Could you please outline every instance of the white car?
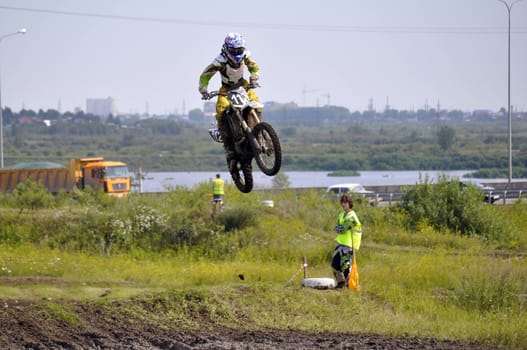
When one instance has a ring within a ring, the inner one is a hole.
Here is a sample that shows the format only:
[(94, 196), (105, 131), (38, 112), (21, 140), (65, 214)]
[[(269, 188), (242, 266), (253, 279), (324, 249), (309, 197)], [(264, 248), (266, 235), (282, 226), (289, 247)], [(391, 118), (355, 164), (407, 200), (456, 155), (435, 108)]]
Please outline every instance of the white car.
[(480, 190), (484, 195), (484, 202), (490, 203), (492, 204), (500, 199), (500, 195), (499, 193), (495, 193), (496, 189), (495, 188), (490, 186), (486, 186), (478, 182), (462, 179), (464, 180), (460, 180), (460, 184), (463, 186), (472, 186)]
[(376, 194), (376, 193), (372, 191), (366, 190), (364, 186), (358, 183), (342, 183), (340, 184), (336, 184), (332, 185), (327, 188), (326, 193), (330, 198), (338, 199), (344, 194), (351, 194), (349, 195), (357, 194), (366, 197), (370, 205), (374, 205), (383, 199)]

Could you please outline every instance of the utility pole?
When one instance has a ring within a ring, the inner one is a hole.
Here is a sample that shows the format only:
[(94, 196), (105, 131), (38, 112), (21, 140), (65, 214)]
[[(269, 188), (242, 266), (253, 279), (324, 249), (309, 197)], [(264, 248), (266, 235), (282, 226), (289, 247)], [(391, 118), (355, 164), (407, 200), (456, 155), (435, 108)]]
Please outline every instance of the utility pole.
[(510, 185), (512, 178), (512, 131), (511, 102), (511, 46), (510, 34), (511, 30), (511, 11), (514, 4), (523, 0), (516, 0), (510, 3), (510, 4), (503, 0), (497, 0), (503, 3), (506, 7), (508, 12), (508, 106), (507, 104), (508, 112), (508, 185)]
[[(1, 83), (0, 85), (0, 168), (4, 168), (4, 140), (3, 121), (3, 116), (1, 98)], [(0, 42), (1, 44), (2, 40), (8, 37), (20, 34), (26, 34), (27, 32), (26, 28), (22, 28), (17, 31), (18, 32), (11, 33), (1, 36), (0, 37)]]

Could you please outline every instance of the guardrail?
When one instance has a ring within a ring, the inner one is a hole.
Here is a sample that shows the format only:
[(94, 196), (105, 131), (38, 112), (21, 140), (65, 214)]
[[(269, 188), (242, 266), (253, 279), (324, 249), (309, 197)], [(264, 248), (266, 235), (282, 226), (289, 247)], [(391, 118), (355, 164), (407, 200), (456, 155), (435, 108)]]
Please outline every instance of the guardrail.
[[(404, 186), (367, 186), (367, 190), (372, 190), (374, 192), (365, 196), (368, 200), (368, 204), (375, 206), (391, 206), (397, 202), (400, 201), (404, 194), (404, 192), (400, 189)], [(492, 191), (488, 191), (489, 197), (493, 194), (499, 194), (500, 198), (493, 204), (511, 204), (523, 197), (523, 200), (527, 200), (527, 188), (520, 189), (513, 189), (507, 190), (497, 189)], [(314, 190), (319, 191), (321, 196), (326, 196), (325, 192), (326, 188), (316, 187), (308, 188), (310, 187), (302, 188), (289, 188), (299, 193), (307, 191)], [(257, 189), (254, 191), (271, 192), (277, 192), (285, 189), (268, 188)], [(144, 192), (140, 194), (160, 194), (165, 192)], [(375, 191), (375, 189), (383, 189), (386, 191)]]
[[(493, 194), (498, 194), (500, 198), (493, 203), (496, 204), (510, 204), (523, 197), (527, 201), (527, 181), (515, 181), (511, 183), (504, 182), (498, 183), (489, 183), (483, 182), (484, 185), (494, 187), (495, 189), (491, 191), (485, 191), (487, 197), (490, 199)], [(374, 204), (391, 205), (400, 200), (404, 192), (412, 188), (415, 185), (381, 185), (377, 186), (365, 186), (367, 190), (373, 191), (371, 198), (382, 198), (382, 201)]]
[[(492, 195), (498, 194), (500, 198), (493, 202), (496, 204), (509, 204), (523, 197), (527, 201), (527, 190), (518, 190), (503, 190), (485, 191), (488, 196), (489, 200)], [(377, 205), (384, 202), (386, 205), (390, 206), (396, 202), (400, 201), (404, 194), (403, 192), (376, 192), (366, 197), (372, 199), (372, 204)]]
[(512, 199), (520, 199), (523, 195), (527, 194), (527, 190), (523, 190), (519, 189), (521, 190), (501, 190), (487, 191), (486, 194), (487, 192), (490, 198), (493, 194), (497, 194), (501, 197), (494, 203), (502, 202), (502, 204), (507, 204), (507, 200)]

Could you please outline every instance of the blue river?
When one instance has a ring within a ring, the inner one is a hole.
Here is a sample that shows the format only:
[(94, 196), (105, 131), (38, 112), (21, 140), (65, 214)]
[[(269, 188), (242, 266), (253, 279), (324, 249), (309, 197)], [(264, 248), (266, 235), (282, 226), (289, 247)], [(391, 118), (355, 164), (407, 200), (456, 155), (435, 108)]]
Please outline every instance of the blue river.
[[(342, 183), (359, 183), (365, 186), (400, 185), (411, 185), (419, 183), (427, 177), (432, 182), (436, 181), (440, 176), (444, 175), (450, 178), (462, 178), (462, 176), (471, 172), (470, 170), (446, 171), (432, 171), (361, 171), (359, 176), (347, 176), (339, 177), (327, 175), (331, 172), (325, 171), (284, 171), (283, 173), (287, 176), (289, 183), (289, 188), (325, 188), (333, 184)], [(211, 181), (215, 176), (216, 172), (145, 172), (141, 184), (142, 192), (165, 192), (176, 187), (180, 186), (191, 188), (201, 183)], [(253, 175), (254, 189), (268, 189), (273, 187), (273, 177), (269, 177), (259, 171), (255, 171)], [(473, 179), (476, 181), (488, 183), (497, 182), (505, 182), (508, 180), (503, 178), (501, 179)], [(227, 184), (232, 183), (232, 180), (228, 172), (219, 172), (221, 176)], [(134, 186), (134, 191), (139, 191), (139, 187), (136, 180), (136, 186)], [(513, 179), (513, 181), (527, 181), (527, 179)]]

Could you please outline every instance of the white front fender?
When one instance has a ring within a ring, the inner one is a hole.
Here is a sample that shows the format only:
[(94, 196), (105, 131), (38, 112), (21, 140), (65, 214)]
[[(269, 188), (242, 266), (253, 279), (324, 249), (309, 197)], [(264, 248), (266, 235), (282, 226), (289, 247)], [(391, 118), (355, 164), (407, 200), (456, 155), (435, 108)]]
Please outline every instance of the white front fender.
[(261, 108), (265, 107), (264, 106), (264, 105), (260, 103), (255, 101), (251, 101), (249, 104), (250, 107), (254, 109)]

